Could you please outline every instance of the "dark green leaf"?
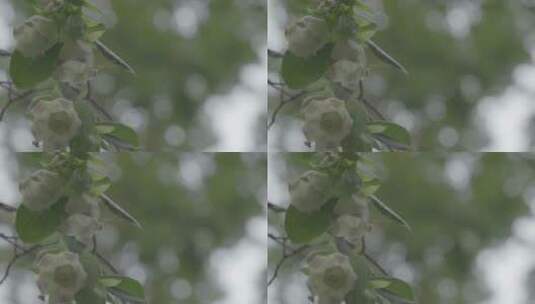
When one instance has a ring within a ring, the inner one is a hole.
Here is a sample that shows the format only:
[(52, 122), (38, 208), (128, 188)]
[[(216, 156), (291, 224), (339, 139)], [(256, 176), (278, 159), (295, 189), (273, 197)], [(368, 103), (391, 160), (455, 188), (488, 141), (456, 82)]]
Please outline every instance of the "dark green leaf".
[(304, 213), (292, 206), (289, 207), (286, 212), (285, 223), (285, 228), (289, 238), (295, 243), (306, 243), (326, 232), (329, 227), (331, 219), (332, 211), (337, 200), (333, 199), (328, 202), (318, 211), (310, 213)]
[(133, 74), (135, 74), (135, 72), (133, 68), (124, 60), (116, 54), (101, 42), (99, 40), (95, 41), (95, 42), (99, 50), (103, 55), (103, 56), (109, 60), (113, 63), (118, 65), (122, 67), (128, 71)]
[(142, 285), (137, 281), (131, 278), (119, 276), (102, 276), (99, 280), (102, 285), (113, 291), (116, 291), (120, 293), (138, 300), (139, 301), (144, 301), (145, 297), (144, 289)]
[(379, 135), (403, 146), (408, 148), (411, 144), (411, 140), (410, 133), (404, 128), (395, 123), (384, 121), (376, 121), (367, 124), (367, 129), (371, 134), (375, 135)]
[(107, 122), (108, 123), (99, 123), (95, 125), (95, 127), (98, 133), (105, 136), (108, 136), (126, 143), (134, 147), (139, 147), (139, 140), (136, 132), (131, 128), (123, 124)]
[(405, 67), (385, 51), (371, 40), (367, 40), (367, 44), (375, 55), (381, 60), (386, 63), (393, 66), (394, 67), (402, 72), (406, 74), (408, 74), (408, 72)]
[(320, 50), (314, 55), (306, 58), (296, 56), (287, 50), (282, 61), (281, 73), (282, 77), (288, 86), (295, 89), (304, 87), (321, 78), (325, 73), (329, 66), (331, 53), (333, 48), (333, 44), (328, 44)]
[(371, 194), (370, 198), (376, 208), (382, 213), (393, 220), (401, 224), (406, 227), (411, 232), (411, 228), (409, 224), (403, 218), (403, 217), (396, 212), (375, 196)]
[(376, 289), (380, 289), (385, 291), (398, 297), (407, 303), (415, 303), (415, 299), (413, 291), (411, 286), (407, 283), (401, 280), (393, 278), (375, 278), (369, 281), (370, 287)]
[(102, 295), (96, 291), (95, 292), (95, 288), (91, 287), (86, 287), (79, 291), (75, 296), (76, 304), (104, 304), (106, 303), (104, 294)]
[(48, 50), (41, 56), (33, 58), (24, 57), (20, 51), (16, 50), (12, 53), (9, 69), (10, 76), (16, 86), (23, 89), (31, 87), (49, 78), (56, 68), (61, 50), (63, 46), (63, 43), (58, 43)]
[(105, 204), (110, 210), (111, 211), (118, 216), (130, 222), (139, 228), (141, 228), (141, 224), (131, 215), (125, 210), (111, 199), (111, 198), (104, 194), (100, 196)]
[(17, 233), (21, 240), (27, 243), (36, 243), (45, 239), (55, 232), (61, 224), (65, 214), (64, 208), (68, 198), (64, 197), (52, 206), (44, 211), (37, 212), (30, 210), (23, 205), (20, 205), (17, 210), (15, 222), (15, 226)]

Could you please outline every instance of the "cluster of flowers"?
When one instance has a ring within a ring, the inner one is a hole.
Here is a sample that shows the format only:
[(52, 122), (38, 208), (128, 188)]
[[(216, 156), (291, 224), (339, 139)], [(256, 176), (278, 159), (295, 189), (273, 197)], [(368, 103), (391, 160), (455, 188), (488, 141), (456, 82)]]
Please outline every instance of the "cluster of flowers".
[[(306, 259), (306, 264), (303, 270), (308, 277), (308, 286), (317, 303), (322, 304), (336, 304), (341, 303), (349, 292), (353, 289), (358, 278), (348, 256), (361, 254), (363, 249), (363, 240), (365, 236), (371, 229), (368, 199), (357, 191), (338, 199), (333, 212), (335, 218), (328, 232), (335, 244), (337, 249), (327, 253), (323, 252), (312, 252)], [(322, 171), (311, 170), (304, 173), (297, 179), (289, 184), (289, 190), (291, 201), (291, 205), (304, 214), (308, 214), (319, 211), (324, 205), (328, 203), (334, 186), (333, 177)]]
[(82, 5), (85, 1), (41, 0), (42, 7), (38, 14), (30, 17), (14, 29), (14, 36), (16, 43), (16, 50), (23, 56), (30, 60), (43, 57), (48, 52), (57, 46), (61, 47), (58, 62), (52, 77), (56, 89), (47, 91), (47, 95), (42, 95), (35, 97), (30, 107), (30, 116), (32, 120), (32, 130), (36, 143), (42, 143), (44, 151), (51, 151), (65, 148), (78, 135), (82, 125), (81, 115), (77, 110), (77, 102), (86, 97), (88, 92), (88, 81), (95, 76), (93, 45), (89, 37), (88, 22), (82, 12)]
[(330, 93), (325, 96), (313, 96), (304, 100), (302, 109), (305, 122), (304, 129), (304, 135), (309, 143), (315, 143), (316, 151), (336, 151), (346, 137), (351, 133), (354, 121), (348, 110), (347, 103), (350, 96), (360, 88), (360, 82), (367, 74), (367, 60), (364, 45), (365, 41), (359, 41), (355, 32), (360, 30), (358, 22), (359, 18), (377, 25), (384, 25), (386, 17), (383, 12), (381, 0), (320, 0), (314, 14), (303, 17), (288, 26), (285, 33), (287, 39), (289, 52), (296, 56), (303, 58), (310, 58), (329, 45), (333, 45), (330, 54), (330, 64), (325, 76), (330, 83)]
[(86, 285), (89, 273), (95, 270), (85, 269), (80, 261), (79, 254), (93, 250), (94, 246), (93, 242), (95, 235), (102, 227), (100, 220), (100, 199), (92, 190), (91, 178), (85, 167), (86, 162), (72, 157), (68, 154), (57, 154), (51, 162), (44, 169), (40, 169), (34, 172), (25, 180), (20, 183), (19, 187), (23, 198), (22, 205), (32, 212), (38, 213), (46, 210), (61, 202), (65, 201), (62, 223), (57, 232), (62, 239), (72, 238), (79, 244), (77, 253), (69, 250), (68, 246), (57, 246), (52, 249), (47, 249), (41, 253), (37, 260), (38, 286), (43, 294), (48, 295), (50, 303), (71, 303), (75, 295)]

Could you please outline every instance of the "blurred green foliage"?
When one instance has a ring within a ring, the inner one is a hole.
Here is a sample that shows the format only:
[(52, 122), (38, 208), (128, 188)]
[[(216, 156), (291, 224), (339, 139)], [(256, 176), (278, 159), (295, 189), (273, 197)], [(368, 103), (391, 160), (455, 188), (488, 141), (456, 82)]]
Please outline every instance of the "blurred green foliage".
[[(127, 273), (142, 268), (146, 278), (145, 287), (150, 303), (185, 303), (189, 304), (212, 303), (225, 295), (218, 283), (218, 274), (214, 270), (214, 254), (217, 250), (232, 247), (252, 233), (247, 229), (249, 221), (256, 217), (263, 217), (263, 207), (266, 190), (266, 157), (262, 154), (251, 153), (247, 154), (229, 153), (213, 154), (191, 153), (106, 153), (99, 156), (105, 160), (107, 172), (114, 182), (108, 194), (118, 203), (141, 222), (143, 229), (139, 229), (107, 212), (104, 216), (105, 228), (99, 235), (99, 251), (108, 258), (122, 271)], [(17, 153), (20, 179), (25, 177), (38, 167), (44, 156), (39, 153)], [(185, 280), (191, 289), (191, 295), (183, 299), (173, 296), (172, 285), (178, 280)], [(250, 277), (251, 281), (257, 282), (259, 299), (263, 297), (264, 283), (263, 277)], [(10, 257), (7, 249), (4, 260)]]
[[(209, 96), (227, 94), (240, 80), (240, 70), (246, 65), (260, 61), (259, 50), (265, 44), (266, 26), (266, 2), (253, 0), (194, 0), (115, 1), (95, 0), (96, 4), (104, 10), (103, 21), (111, 26), (101, 40), (130, 64), (138, 73), (134, 76), (100, 58), (99, 64), (104, 68), (93, 83), (94, 94), (98, 102), (118, 115), (130, 112), (130, 116), (143, 117), (144, 121), (140, 132), (145, 150), (154, 151), (177, 147), (165, 141), (164, 132), (171, 126), (178, 126), (184, 131), (185, 141), (179, 147), (185, 150), (202, 150), (215, 144), (216, 139), (201, 110)], [(28, 1), (10, 1), (16, 13), (15, 25), (21, 22), (33, 12)], [(263, 122), (259, 122), (258, 137), (264, 138)], [(1, 59), (0, 69), (7, 69), (8, 60)]]
[[(476, 259), (482, 251), (502, 245), (508, 238), (513, 238), (513, 224), (517, 219), (532, 216), (529, 207), (530, 194), (535, 184), (535, 159), (531, 154), (473, 153), (380, 153), (370, 156), (377, 164), (376, 172), (383, 182), (377, 196), (404, 217), (412, 227), (411, 234), (373, 209), (373, 233), (367, 237), (367, 252), (391, 273), (411, 282), (417, 292), (420, 303), (475, 303), (488, 299), (490, 286), (485, 286), (483, 274), (476, 269)], [(299, 273), (300, 262), (297, 257), (286, 263), (277, 280), (281, 282), (269, 288), (275, 303), (296, 303), (289, 300), (295, 292), (295, 283), (303, 289), (305, 283), (289, 273)], [(284, 182), (297, 176), (307, 168), (312, 154), (293, 153), (289, 154), (279, 154), (276, 158), (282, 161), (273, 168)], [(269, 260), (271, 271), (280, 258), (280, 247), (270, 242)], [(277, 234), (282, 227), (279, 216), (270, 212), (270, 230)], [(438, 288), (447, 280), (455, 287), (448, 293)], [(288, 202), (272, 202), (282, 206)]]
[[(410, 129), (417, 151), (461, 150), (478, 150), (485, 146), (489, 139), (487, 132), (478, 128), (475, 115), (478, 103), (482, 98), (501, 94), (512, 82), (512, 71), (519, 65), (532, 63), (529, 47), (533, 45), (532, 38), (535, 17), (532, 10), (527, 10), (520, 0), (508, 1), (496, 0), (474, 1), (465, 0), (447, 1), (397, 1), (383, 0), (389, 20), (388, 27), (374, 36), (374, 41), (405, 66), (409, 71), (409, 75), (404, 75), (381, 62), (369, 51), (371, 74), (364, 86), (369, 100), (391, 119), (396, 119)], [(295, 1), (279, 0), (283, 7), (287, 10), (289, 22), (306, 13), (305, 8), (314, 5), (312, 1), (300, 0)], [(448, 126), (458, 133), (458, 140), (445, 147), (439, 140), (439, 133)], [(282, 131), (280, 140), (272, 145), (285, 147), (287, 140), (295, 133)], [(290, 116), (298, 112), (298, 102), (282, 110)], [(295, 126), (282, 116), (278, 121), (283, 129)], [(278, 93), (270, 96), (270, 109), (274, 109), (278, 102)], [(276, 68), (277, 60), (271, 59), (270, 68)], [(279, 20), (285, 21), (284, 16), (277, 16)]]

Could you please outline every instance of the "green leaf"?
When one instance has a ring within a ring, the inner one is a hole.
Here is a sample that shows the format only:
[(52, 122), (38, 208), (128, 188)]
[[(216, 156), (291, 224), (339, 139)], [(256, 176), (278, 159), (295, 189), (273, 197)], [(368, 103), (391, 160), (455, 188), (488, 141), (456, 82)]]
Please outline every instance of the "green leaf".
[(407, 221), (403, 219), (403, 217), (396, 212), (374, 195), (370, 195), (371, 200), (376, 208), (382, 213), (391, 219), (399, 223), (405, 227), (411, 232), (411, 228)]
[(368, 39), (367, 44), (370, 48), (376, 57), (377, 57), (384, 62), (394, 67), (399, 70), (405, 74), (409, 74), (405, 67), (385, 51), (375, 43), (373, 41), (369, 40)]
[(380, 135), (390, 140), (407, 147), (411, 146), (411, 137), (409, 132), (404, 128), (395, 123), (384, 121), (374, 121), (376, 122), (367, 123), (367, 129), (371, 134), (376, 135)]
[(105, 204), (110, 210), (111, 211), (118, 216), (130, 222), (139, 228), (143, 228), (142, 227), (138, 220), (136, 219), (120, 206), (111, 199), (111, 198), (104, 194), (100, 194), (102, 195), (100, 196)]
[(45, 239), (54, 233), (61, 224), (65, 214), (64, 207), (68, 200), (67, 196), (59, 200), (59, 201), (49, 208), (43, 211), (37, 212), (29, 209), (23, 205), (20, 205), (17, 210), (15, 221), (15, 226), (17, 233), (21, 240), (27, 243), (36, 243)]
[(285, 54), (282, 60), (281, 75), (283, 79), (290, 88), (302, 88), (321, 78), (327, 70), (330, 62), (330, 58), (334, 45), (332, 44), (328, 44), (320, 50), (315, 55), (305, 58), (299, 57), (288, 51)]
[(136, 74), (133, 68), (124, 60), (119, 56), (116, 54), (101, 42), (98, 40), (95, 41), (97, 47), (104, 57), (111, 61), (113, 63), (122, 67), (132, 74)]
[(102, 135), (109, 136), (113, 138), (124, 142), (134, 147), (139, 147), (139, 141), (137, 133), (130, 127), (123, 124), (117, 123), (107, 122), (105, 123), (99, 123), (95, 125), (97, 132)]
[(104, 304), (106, 303), (105, 298), (105, 296), (99, 293), (92, 287), (86, 287), (79, 291), (75, 296), (76, 304)]
[(379, 289), (383, 290), (400, 298), (407, 303), (415, 303), (415, 299), (413, 291), (411, 286), (407, 283), (401, 280), (393, 278), (375, 278), (369, 281), (369, 286), (374, 289)]
[(328, 202), (318, 211), (310, 213), (304, 213), (290, 205), (286, 212), (285, 223), (285, 228), (289, 238), (295, 243), (305, 243), (311, 241), (325, 232), (326, 232), (330, 225), (332, 212), (337, 201), (336, 199), (333, 199)]
[(29, 58), (24, 56), (20, 51), (16, 50), (12, 53), (9, 69), (10, 76), (16, 86), (22, 89), (29, 88), (49, 78), (56, 68), (61, 50), (64, 44), (60, 43), (57, 43), (42, 55), (35, 58)]
[(120, 293), (138, 300), (144, 301), (145, 297), (144, 289), (141, 283), (131, 278), (119, 276), (102, 276), (99, 280), (102, 285), (114, 291), (118, 291)]
[(106, 192), (111, 186), (111, 182), (109, 178), (107, 177), (106, 177), (93, 181), (93, 184), (91, 188), (91, 193), (96, 196), (99, 196)]

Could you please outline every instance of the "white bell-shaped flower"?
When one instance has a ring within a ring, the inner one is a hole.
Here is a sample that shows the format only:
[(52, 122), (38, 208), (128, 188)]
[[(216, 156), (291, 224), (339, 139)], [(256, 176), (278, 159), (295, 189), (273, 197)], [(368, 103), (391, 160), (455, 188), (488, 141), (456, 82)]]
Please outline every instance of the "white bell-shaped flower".
[(302, 212), (308, 213), (319, 210), (327, 201), (329, 198), (329, 192), (330, 180), (327, 174), (312, 170), (306, 172), (296, 180), (289, 184), (289, 191), (291, 199), (291, 205)]
[(355, 90), (359, 89), (359, 81), (363, 79), (365, 75), (366, 71), (366, 66), (364, 66), (359, 63), (347, 60), (341, 60), (334, 63), (329, 69), (327, 75), (328, 79), (346, 89)]
[(353, 121), (347, 109), (344, 101), (333, 97), (323, 99), (313, 98), (305, 102), (305, 106), (303, 110), (305, 121), (303, 129), (304, 134), (308, 141), (315, 142), (317, 151), (336, 150), (344, 138), (350, 134), (353, 125)]
[(325, 304), (338, 304), (342, 302), (344, 298), (354, 287), (357, 277), (347, 256), (339, 253), (333, 253), (328, 255), (315, 255), (309, 258), (305, 267), (308, 274), (308, 286), (312, 294), (319, 299), (318, 303)]
[(89, 247), (92, 247), (92, 240), (95, 235), (102, 227), (99, 221), (93, 217), (82, 214), (74, 214), (67, 218), (67, 219), (61, 228), (61, 230), (65, 235), (73, 237), (79, 242)]
[(48, 208), (59, 200), (64, 193), (64, 181), (58, 173), (48, 170), (42, 169), (37, 171), (36, 171), (28, 178), (24, 181), (20, 183), (19, 188), (23, 198), (22, 204), (29, 209), (35, 211), (41, 211)]
[(49, 303), (71, 303), (76, 293), (83, 288), (87, 277), (87, 274), (82, 265), (77, 254), (68, 251), (59, 253), (49, 253), (42, 256), (37, 263), (38, 277), (37, 283), (40, 291), (49, 296)]
[(16, 49), (21, 52), (24, 56), (33, 58), (44, 53), (44, 52), (52, 47), (58, 40), (58, 30), (57, 26), (53, 20), (39, 15), (34, 15), (29, 18), (21, 25), (14, 28), (14, 37), (16, 41)]
[(369, 222), (362, 218), (357, 216), (349, 215), (343, 215), (338, 218), (333, 226), (332, 231), (333, 235), (336, 237), (342, 238), (347, 241), (354, 245), (359, 245), (361, 242), (363, 236), (370, 230), (370, 226)]
[(304, 16), (286, 29), (285, 34), (288, 41), (288, 50), (295, 55), (301, 57), (308, 57), (314, 54), (329, 42), (329, 29), (327, 23), (322, 19), (311, 16)]
[(361, 218), (365, 221), (369, 222), (370, 218), (369, 202), (368, 198), (360, 194), (353, 194), (353, 195), (342, 198), (336, 204), (334, 209), (334, 213), (339, 216), (344, 215), (349, 215), (356, 216)]
[(92, 217), (96, 218), (100, 218), (100, 212), (99, 199), (89, 194), (84, 194), (80, 195), (74, 195), (70, 197), (65, 207), (66, 212), (71, 215), (77, 214), (81, 214)]
[(62, 98), (51, 100), (39, 100), (32, 108), (30, 112), (32, 119), (32, 132), (37, 141), (43, 141), (43, 150), (49, 151), (63, 148), (67, 146), (70, 141), (78, 132), (81, 126), (81, 121), (74, 107), (73, 102)]

